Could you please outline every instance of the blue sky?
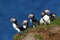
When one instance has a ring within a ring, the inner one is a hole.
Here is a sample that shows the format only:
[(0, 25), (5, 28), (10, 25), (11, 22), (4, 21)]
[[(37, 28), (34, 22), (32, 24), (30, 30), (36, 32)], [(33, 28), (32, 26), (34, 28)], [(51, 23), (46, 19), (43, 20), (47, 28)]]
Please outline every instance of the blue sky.
[(15, 17), (17, 18), (19, 24), (20, 23), (22, 26), (22, 22), (25, 18), (26, 19), (29, 21), (28, 17), (27, 19), (28, 14), (32, 12), (33, 13), (35, 14), (36, 19), (38, 19), (39, 20), (41, 16), (41, 12), (45, 9), (49, 9), (51, 12), (55, 12), (59, 17), (60, 15), (60, 0), (0, 0), (0, 40), (13, 40), (13, 36), (17, 33), (17, 31), (13, 29), (12, 25), (10, 21), (10, 18)]

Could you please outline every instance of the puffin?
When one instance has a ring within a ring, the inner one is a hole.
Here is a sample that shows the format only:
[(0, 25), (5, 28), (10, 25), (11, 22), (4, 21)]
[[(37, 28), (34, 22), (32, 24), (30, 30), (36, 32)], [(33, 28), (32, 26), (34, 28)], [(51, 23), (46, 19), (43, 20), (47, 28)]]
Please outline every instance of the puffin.
[(25, 29), (29, 28), (28, 21), (27, 20), (23, 20), (23, 28)]
[(40, 20), (40, 24), (49, 25), (50, 23), (50, 18), (48, 14), (50, 13), (50, 10), (46, 9), (46, 11), (45, 9), (43, 13), (42, 11), (42, 16)]
[(19, 32), (17, 33), (20, 33), (26, 30), (20, 25), (18, 23), (16, 19), (17, 18), (11, 18), (10, 21), (12, 22), (13, 28), (17, 31)]
[(50, 20), (52, 21), (56, 20), (56, 15), (57, 17), (56, 13), (52, 13), (48, 16), (50, 16)]
[(33, 27), (40, 25), (40, 23), (36, 18), (35, 20), (35, 15), (32, 13), (28, 15), (29, 20), (30, 18), (30, 23), (34, 24), (33, 25)]

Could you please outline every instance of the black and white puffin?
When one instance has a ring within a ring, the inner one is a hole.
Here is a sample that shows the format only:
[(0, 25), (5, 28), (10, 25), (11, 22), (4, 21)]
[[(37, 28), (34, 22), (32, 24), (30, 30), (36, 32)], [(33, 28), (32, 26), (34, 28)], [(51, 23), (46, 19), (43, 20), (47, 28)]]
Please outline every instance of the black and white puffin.
[(56, 20), (56, 14), (54, 13), (52, 13), (48, 16), (50, 16), (50, 19), (51, 21)]
[(42, 24), (46, 25), (50, 24), (50, 17), (46, 14), (50, 13), (50, 10), (44, 10), (46, 11), (42, 12), (42, 18), (40, 20), (40, 24)]
[(29, 21), (25, 20), (23, 22), (23, 28), (25, 29), (29, 28), (28, 22)]
[(33, 25), (33, 27), (36, 26), (40, 25), (39, 21), (35, 19), (35, 18), (34, 14), (29, 14), (28, 17), (30, 20), (30, 21)]
[(16, 18), (11, 18), (10, 22), (11, 21), (13, 25), (13, 28), (18, 31), (18, 33), (20, 33), (24, 31), (24, 28), (20, 25), (18, 24)]

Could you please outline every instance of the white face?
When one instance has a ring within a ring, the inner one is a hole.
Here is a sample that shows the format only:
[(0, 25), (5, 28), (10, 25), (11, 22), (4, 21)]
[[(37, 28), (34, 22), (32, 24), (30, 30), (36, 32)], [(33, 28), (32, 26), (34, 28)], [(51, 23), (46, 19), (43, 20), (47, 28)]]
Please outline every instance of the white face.
[(50, 10), (45, 10), (45, 13), (50, 13)]
[(57, 15), (53, 14), (54, 17)]
[(30, 18), (34, 16), (35, 15), (31, 14), (27, 17)]
[(29, 21), (25, 20), (24, 19), (23, 24), (27, 24), (27, 22)]
[(13, 18), (9, 21), (14, 22), (17, 20), (14, 18)]
[(43, 11), (42, 14), (43, 15), (44, 15)]

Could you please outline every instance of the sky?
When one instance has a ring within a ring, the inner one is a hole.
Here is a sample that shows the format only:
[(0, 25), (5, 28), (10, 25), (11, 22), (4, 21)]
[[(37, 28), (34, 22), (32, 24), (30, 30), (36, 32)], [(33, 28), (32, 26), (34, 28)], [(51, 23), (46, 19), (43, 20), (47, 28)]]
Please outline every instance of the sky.
[(26, 19), (27, 20), (29, 21), (28, 16), (29, 13), (34, 13), (36, 19), (39, 20), (41, 16), (41, 14), (45, 9), (49, 9), (51, 12), (52, 13), (56, 13), (58, 17), (59, 15), (60, 17), (60, 0), (0, 0), (0, 40), (13, 40), (13, 36), (18, 33), (17, 32), (17, 31), (13, 29), (12, 24), (10, 21), (11, 18), (14, 17), (17, 19), (19, 24), (22, 25), (22, 21)]

